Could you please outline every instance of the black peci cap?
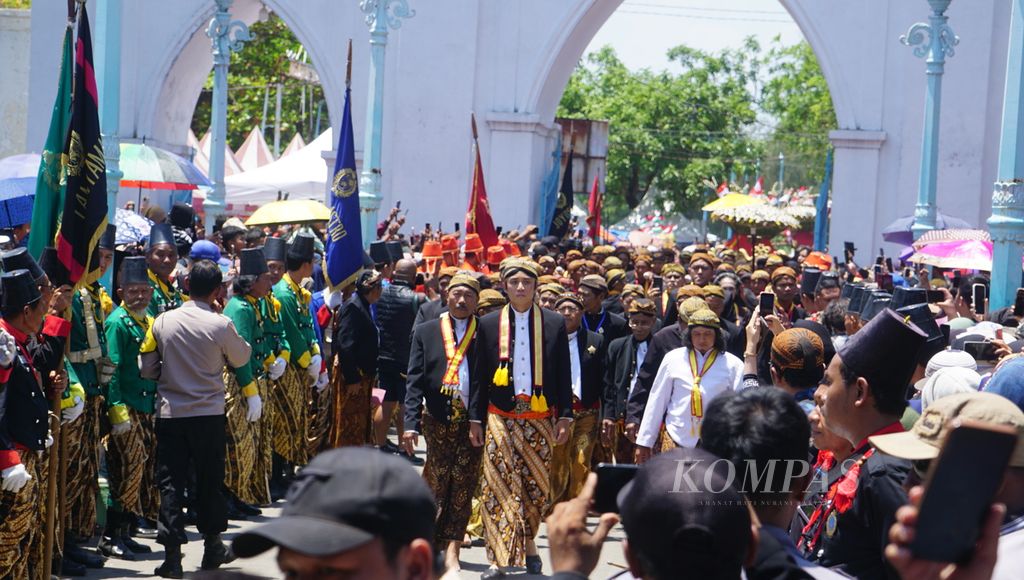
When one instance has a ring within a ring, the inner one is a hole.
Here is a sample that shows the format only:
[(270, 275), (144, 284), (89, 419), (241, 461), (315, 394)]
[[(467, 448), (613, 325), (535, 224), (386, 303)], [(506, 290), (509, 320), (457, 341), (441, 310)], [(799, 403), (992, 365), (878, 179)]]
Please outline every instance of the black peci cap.
[[(6, 272), (12, 272), (16, 270), (23, 269), (28, 270), (34, 281), (40, 280), (45, 273), (44, 271), (28, 252), (27, 248), (23, 247), (0, 253), (0, 258), (3, 264), (3, 270)], [(53, 255), (56, 257), (55, 250)]]
[(98, 241), (98, 246), (99, 248), (113, 251), (115, 249), (116, 231), (116, 226), (112, 224), (108, 224), (103, 234)]
[(865, 303), (860, 314), (861, 318), (866, 321), (870, 321), (881, 312), (890, 307), (891, 297), (888, 293), (874, 293)]
[(927, 290), (923, 288), (914, 288), (896, 287), (893, 289), (891, 309), (899, 311), (899, 309), (919, 304), (928, 304)]
[(117, 280), (121, 287), (132, 284), (149, 284), (147, 263), (145, 257), (139, 256), (125, 257), (122, 263), (120, 275)]
[(265, 257), (267, 261), (285, 261), (287, 245), (283, 239), (278, 237), (270, 237), (265, 240), (263, 248), (264, 257)]
[(262, 250), (258, 248), (248, 248), (241, 251), (240, 255), (239, 276), (258, 276), (268, 271), (267, 261)]
[(814, 295), (818, 282), (822, 275), (821, 269), (813, 268), (804, 268), (801, 279), (800, 288), (801, 294)]
[(174, 227), (182, 229), (190, 229), (194, 226), (195, 214), (194, 209), (187, 204), (179, 202), (173, 205), (168, 216), (168, 222)]
[(869, 290), (863, 286), (856, 285), (851, 289), (850, 300), (847, 311), (851, 314), (859, 314), (860, 311), (866, 299), (870, 295), (870, 290)]
[(280, 516), (274, 520), (238, 535), (232, 543), (232, 551), (243, 558), (255, 556), (274, 546), (282, 546), (308, 556), (326, 556), (338, 554), (360, 546), (378, 537), (386, 537), (400, 544), (421, 538), (432, 541), (434, 537), (436, 506), (432, 493), (422, 477), (405, 460), (368, 448), (347, 447), (326, 451), (318, 455), (300, 471), (287, 494), (287, 502)]
[(25, 269), (17, 269), (3, 274), (0, 278), (0, 287), (2, 287), (2, 297), (0, 303), (5, 314), (12, 314), (21, 310), (24, 306), (32, 304), (42, 298), (37, 283), (29, 271)]
[(925, 303), (908, 306), (896, 310), (897, 314), (915, 325), (927, 334), (927, 340), (918, 353), (918, 364), (926, 364), (931, 357), (947, 347), (947, 342), (930, 310), (929, 306)]
[(917, 364), (917, 354), (927, 338), (927, 334), (913, 323), (890, 309), (885, 309), (849, 339), (837, 353), (845, 365), (860, 376), (879, 378), (893, 388), (905, 389)]
[(155, 224), (151, 227), (147, 248), (152, 248), (158, 245), (165, 244), (177, 248), (177, 245), (173, 234), (172, 225), (165, 223)]
[(843, 298), (847, 299), (851, 298), (853, 292), (856, 287), (858, 287), (853, 284), (846, 284), (842, 286), (840, 297), (842, 300)]
[(305, 232), (301, 232), (296, 235), (288, 246), (286, 253), (287, 257), (300, 260), (302, 262), (311, 262), (314, 258), (314, 237), (310, 234)]
[(372, 241), (369, 246), (369, 255), (375, 264), (386, 264), (391, 262), (391, 255), (387, 246), (387, 242), (383, 241)]

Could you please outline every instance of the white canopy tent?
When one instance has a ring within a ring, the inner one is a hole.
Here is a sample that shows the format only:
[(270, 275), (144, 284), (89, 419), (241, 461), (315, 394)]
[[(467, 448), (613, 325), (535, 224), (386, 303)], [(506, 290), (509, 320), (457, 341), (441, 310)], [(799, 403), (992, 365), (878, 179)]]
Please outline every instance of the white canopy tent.
[(328, 129), (305, 147), (274, 162), (250, 171), (230, 176), (225, 179), (227, 194), (227, 202), (237, 206), (252, 205), (260, 205), (277, 200), (279, 192), (288, 195), (288, 199), (306, 199), (323, 200), (326, 190), (327, 168), (321, 153), (333, 149), (333, 131)]

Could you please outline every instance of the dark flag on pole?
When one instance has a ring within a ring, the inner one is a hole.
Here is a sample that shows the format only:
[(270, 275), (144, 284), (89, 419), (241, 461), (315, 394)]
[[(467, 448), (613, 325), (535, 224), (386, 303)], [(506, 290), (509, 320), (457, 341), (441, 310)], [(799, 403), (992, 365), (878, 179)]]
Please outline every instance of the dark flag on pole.
[(362, 270), (363, 247), (362, 240), (358, 187), (354, 149), (354, 142), (350, 103), (351, 41), (349, 41), (348, 70), (342, 123), (339, 137), (334, 175), (331, 190), (331, 214), (328, 224), (325, 248), (324, 271), (327, 282), (331, 288), (344, 287), (353, 282)]
[(550, 226), (548, 230), (548, 235), (563, 238), (568, 234), (571, 220), (571, 211), (574, 204), (573, 181), (573, 152), (575, 140), (571, 139), (570, 151), (568, 156), (561, 186), (558, 200)]
[(82, 4), (78, 24), (78, 36), (75, 54), (74, 88), (71, 117), (63, 159), (66, 172), (65, 199), (56, 238), (56, 244), (59, 260), (68, 272), (68, 278), (73, 286), (79, 287), (97, 281), (100, 273), (98, 265), (92, 258), (96, 246), (107, 225), (107, 200), (105, 162), (100, 132), (97, 89), (93, 64), (91, 37), (86, 9)]

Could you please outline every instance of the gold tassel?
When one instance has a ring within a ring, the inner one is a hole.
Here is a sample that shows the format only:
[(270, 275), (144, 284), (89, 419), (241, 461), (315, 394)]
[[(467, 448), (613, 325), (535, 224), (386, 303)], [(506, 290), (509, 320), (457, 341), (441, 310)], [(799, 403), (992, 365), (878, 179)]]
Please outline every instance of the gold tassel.
[(549, 409), (547, 404), (545, 394), (541, 393), (538, 398), (539, 404), (539, 412), (544, 413), (548, 412)]
[(530, 408), (534, 412), (540, 412), (540, 400), (536, 393), (534, 393), (531, 398)]
[(493, 385), (500, 387), (505, 387), (509, 385), (509, 374), (508, 370), (507, 365), (500, 365), (496, 370), (493, 377)]

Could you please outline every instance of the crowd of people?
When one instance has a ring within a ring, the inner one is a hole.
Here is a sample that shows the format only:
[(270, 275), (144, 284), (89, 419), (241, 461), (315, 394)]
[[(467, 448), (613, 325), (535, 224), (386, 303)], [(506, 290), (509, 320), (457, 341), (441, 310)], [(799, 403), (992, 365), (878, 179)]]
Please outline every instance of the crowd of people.
[[(154, 537), (165, 551), (157, 576), (181, 579), (185, 527), (195, 525), (204, 538), (203, 570), (279, 546), (280, 568), (290, 579), (381, 567), (396, 577), (432, 577), (459, 572), (461, 548), (482, 541), (492, 579), (523, 567), (532, 575), (544, 572), (536, 540), (546, 517), (553, 573), (566, 579), (591, 574), (605, 536), (621, 517), (629, 575), (640, 578), (673, 578), (685, 569), (702, 578), (928, 578), (952, 571), (918, 559), (910, 548), (923, 481), (953, 419), (1009, 425), (1024, 439), (1024, 333), (1017, 337), (1022, 313), (1010, 308), (987, 312), (981, 274), (903, 269), (882, 258), (865, 270), (849, 247), (843, 260), (801, 247), (790, 256), (760, 245), (752, 251), (705, 244), (645, 247), (538, 236), (535, 228), (506, 232), (490, 247), (475, 233), (428, 231), (406, 239), (397, 209), (381, 224), (356, 277), (342, 289), (325, 286), (323, 231), (313, 226), (246, 228), (239, 220), (224, 220), (207, 240), (189, 206), (177, 203), (140, 244), (116, 245), (112, 226), (99, 242), (94, 260), (112, 275), (113, 297), (98, 282), (76, 291), (59, 279), (52, 249), (35, 260), (23, 247), (4, 250), (0, 305), (0, 578), (39, 578), (49, 557), (69, 576), (150, 550), (135, 538)], [(964, 577), (1019, 578), (1024, 542), (1024, 445), (1017, 446), (971, 559), (947, 564)], [(586, 529), (599, 464), (641, 466), (593, 532)], [(245, 519), (286, 496), (284, 515), (225, 544), (221, 538), (229, 519)], [(59, 478), (57, 539), (50, 555), (37, 520), (52, 478)], [(107, 506), (96, 506), (101, 469), (110, 485)], [(98, 512), (106, 513), (96, 552), (84, 546), (95, 533)], [(60, 399), (59, 437), (47, 418), (53, 398)], [(682, 464), (696, 492), (677, 494)], [(751, 486), (734, 473), (790, 465), (756, 472)], [(51, 449), (59, 456), (57, 473), (49, 469)]]

